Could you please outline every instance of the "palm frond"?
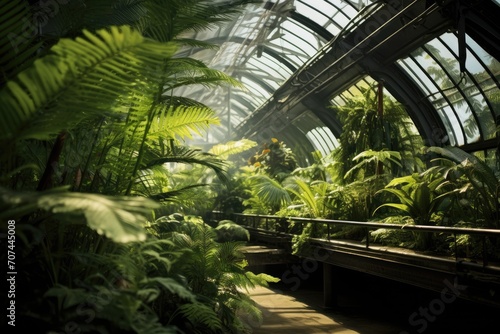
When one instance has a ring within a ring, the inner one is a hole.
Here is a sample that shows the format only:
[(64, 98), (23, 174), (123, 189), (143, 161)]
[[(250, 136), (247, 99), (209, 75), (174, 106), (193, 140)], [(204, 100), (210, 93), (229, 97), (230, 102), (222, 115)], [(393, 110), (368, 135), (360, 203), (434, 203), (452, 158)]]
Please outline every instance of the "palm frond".
[(170, 162), (193, 164), (197, 164), (208, 167), (213, 170), (222, 182), (227, 182), (227, 174), (226, 176), (227, 163), (216, 156), (207, 152), (203, 152), (197, 149), (193, 149), (186, 147), (173, 147), (175, 148), (168, 149), (166, 153), (163, 157), (158, 157), (147, 162), (145, 167), (148, 168), (155, 165), (158, 165)]
[(273, 179), (265, 175), (254, 175), (249, 178), (253, 191), (257, 197), (261, 198), (264, 201), (270, 205), (287, 206), (291, 201), (290, 195), (286, 189), (282, 187), (280, 183)]

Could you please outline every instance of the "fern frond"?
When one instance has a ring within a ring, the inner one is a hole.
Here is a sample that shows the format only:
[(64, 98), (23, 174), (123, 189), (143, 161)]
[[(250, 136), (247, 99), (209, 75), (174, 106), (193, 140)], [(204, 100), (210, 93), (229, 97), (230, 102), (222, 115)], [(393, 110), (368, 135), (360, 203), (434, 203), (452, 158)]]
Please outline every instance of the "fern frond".
[(230, 155), (238, 154), (246, 151), (258, 145), (255, 141), (246, 139), (242, 139), (237, 141), (230, 141), (226, 143), (213, 146), (208, 152), (216, 155), (226, 160)]
[(219, 70), (209, 68), (206, 64), (199, 60), (191, 58), (174, 58), (169, 61), (169, 71), (175, 73), (175, 77), (171, 77), (173, 80), (167, 83), (164, 94), (168, 94), (168, 91), (180, 87), (190, 85), (202, 85), (206, 87), (211, 87), (218, 86), (225, 83), (241, 89), (245, 89), (243, 84), (229, 75)]
[(148, 141), (156, 141), (160, 139), (173, 138), (180, 137), (181, 139), (188, 138), (193, 138), (192, 132), (202, 137), (204, 132), (212, 125), (219, 125), (220, 121), (218, 117), (215, 116), (215, 111), (209, 107), (195, 106), (185, 106), (171, 107), (167, 105), (159, 105), (155, 113), (157, 115), (156, 119), (152, 122), (151, 127), (148, 133)]
[(178, 197), (185, 193), (189, 190), (208, 186), (208, 184), (194, 184), (196, 185), (192, 185), (184, 187), (174, 190), (166, 192), (153, 194), (148, 197), (156, 201), (172, 201), (174, 202), (178, 200)]
[(172, 44), (163, 44), (146, 39), (138, 32), (126, 26), (121, 26), (99, 31), (94, 34), (84, 30), (84, 37), (74, 39), (62, 39), (51, 49), (52, 53), (35, 61), (33, 65), (18, 75), (16, 79), (8, 82), (6, 87), (0, 93), (0, 98), (3, 108), (0, 120), (1, 139), (15, 139), (32, 138), (45, 139), (63, 129), (72, 128), (85, 119), (109, 113), (114, 107), (118, 98), (135, 91), (143, 95), (147, 86), (144, 78), (155, 75), (153, 70), (162, 65), (165, 60), (174, 54), (176, 47)]
[(180, 306), (180, 310), (183, 315), (192, 323), (196, 326), (205, 327), (209, 329), (214, 331), (221, 328), (221, 322), (214, 310), (208, 306), (202, 303), (191, 303)]
[(233, 15), (242, 11), (244, 5), (251, 3), (257, 3), (261, 1), (250, 0), (222, 1), (178, 0), (170, 0), (167, 2), (160, 0), (151, 0), (144, 2), (147, 13), (141, 20), (139, 24), (142, 28), (145, 35), (160, 41), (170, 41), (177, 38), (183, 38), (184, 34), (203, 30), (213, 28), (229, 20)]
[(249, 271), (245, 273), (246, 276), (250, 282), (255, 285), (267, 287), (269, 282), (270, 283), (276, 283), (280, 281), (280, 279), (276, 277), (263, 273), (255, 274)]
[(227, 182), (227, 177), (226, 173), (227, 167), (227, 163), (216, 156), (215, 155), (186, 147), (175, 147), (172, 149), (168, 149), (164, 157), (158, 157), (147, 162), (145, 168), (148, 168), (155, 165), (159, 165), (170, 162), (193, 164), (197, 164), (208, 167), (213, 170), (222, 182)]

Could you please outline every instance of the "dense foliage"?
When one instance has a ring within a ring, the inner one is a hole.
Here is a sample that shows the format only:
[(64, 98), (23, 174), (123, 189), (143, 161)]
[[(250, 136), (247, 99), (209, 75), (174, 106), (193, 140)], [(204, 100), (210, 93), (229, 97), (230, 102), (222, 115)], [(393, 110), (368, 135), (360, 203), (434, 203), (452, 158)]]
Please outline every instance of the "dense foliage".
[[(478, 157), (455, 147), (426, 147), (402, 106), (386, 96), (381, 105), (377, 99), (377, 87), (368, 87), (361, 95), (347, 101), (344, 107), (333, 108), (343, 123), (343, 131), (339, 139), (340, 146), (328, 156), (322, 157), (317, 153), (315, 163), (307, 167), (290, 170), (285, 159), (280, 160), (273, 157), (269, 144), (264, 144), (264, 149), (250, 158), (248, 167), (241, 167), (239, 177), (241, 196), (246, 207), (241, 212), (255, 214), (271, 214), (286, 217), (306, 217), (361, 221), (373, 221), (404, 225), (409, 224), (413, 225), (500, 228), (499, 218), (500, 198), (500, 175), (498, 170), (487, 164)], [(380, 228), (370, 234), (371, 241), (387, 245), (408, 247), (419, 251), (435, 251), (464, 256), (474, 256), (481, 253), (482, 247), (478, 237), (462, 236), (456, 242), (451, 236), (429, 233), (414, 233)], [(289, 232), (295, 233), (294, 250), (298, 251), (310, 237), (326, 237), (327, 228), (318, 224), (291, 223)], [(363, 240), (366, 236), (365, 229), (339, 226), (328, 228), (330, 237)], [(487, 241), (496, 253), (492, 256), (499, 257), (498, 251), (499, 241), (492, 239)], [(287, 146), (273, 139), (272, 144), (277, 148)], [(286, 154), (293, 158), (293, 153), (289, 149)]]
[[(215, 203), (214, 189), (206, 186), (222, 187), (227, 182), (227, 156), (252, 147), (253, 143), (245, 141), (228, 143), (204, 152), (184, 144), (185, 140), (219, 123), (214, 111), (201, 103), (175, 94), (176, 88), (188, 85), (240, 85), (234, 79), (194, 59), (177, 56), (183, 45), (215, 47), (202, 42), (185, 38), (184, 33), (221, 25), (249, 1), (151, 0), (144, 1), (102, 0), (35, 2), (17, 0), (0, 2), (2, 65), (0, 129), (0, 212), (3, 234), (15, 227), (15, 238), (8, 241), (16, 277), (16, 327), (43, 333), (230, 333), (251, 331), (247, 319), (258, 323), (260, 312), (244, 290), (276, 279), (248, 272), (241, 251), (244, 232), (227, 223), (217, 229), (206, 224), (200, 216)], [(195, 166), (200, 179), (182, 183), (182, 172), (168, 167), (180, 164)], [(206, 207), (196, 207), (196, 199), (187, 195), (194, 189)], [(5, 251), (1, 261), (8, 263)]]

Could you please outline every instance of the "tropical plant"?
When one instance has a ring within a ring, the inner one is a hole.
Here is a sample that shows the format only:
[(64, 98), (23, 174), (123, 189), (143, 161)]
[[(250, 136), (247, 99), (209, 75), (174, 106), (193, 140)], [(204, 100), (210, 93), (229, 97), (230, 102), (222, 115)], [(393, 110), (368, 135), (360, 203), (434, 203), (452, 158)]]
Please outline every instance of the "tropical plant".
[[(216, 171), (205, 164), (200, 163), (191, 165), (187, 168), (183, 165), (179, 165), (171, 179), (173, 184), (174, 182), (178, 188), (194, 187), (179, 196), (183, 199), (184, 207), (189, 203), (194, 204), (190, 207), (197, 210), (191, 214), (198, 214), (202, 215), (206, 212), (210, 212), (214, 210), (220, 210), (228, 214), (234, 212), (243, 212), (244, 207), (242, 202), (246, 196), (243, 184), (238, 176), (238, 167), (234, 160), (243, 153), (257, 145), (254, 141), (243, 139), (236, 141), (232, 141), (215, 145), (209, 149), (207, 153), (210, 154), (224, 162), (224, 174), (228, 177), (214, 177), (217, 175)], [(204, 191), (200, 191), (195, 185), (205, 185)]]
[(480, 159), (473, 155), (468, 153), (457, 147), (429, 147), (427, 151), (438, 154), (447, 160), (453, 162), (453, 165), (446, 168), (441, 168), (440, 173), (449, 178), (453, 175), (454, 179), (465, 178), (466, 182), (458, 183), (460, 199), (457, 203), (460, 206), (468, 208), (470, 212), (470, 217), (474, 219), (472, 223), (476, 226), (488, 228), (500, 228), (500, 178), (490, 166)]
[[(332, 107), (337, 114), (342, 124), (343, 131), (339, 137), (339, 147), (332, 152), (332, 159), (340, 163), (336, 167), (340, 176), (344, 176), (343, 182), (347, 183), (356, 181), (356, 174), (348, 172), (355, 167), (354, 158), (366, 151), (372, 151), (379, 152), (384, 151), (397, 152), (404, 157), (401, 164), (392, 164), (391, 169), (386, 171), (396, 176), (417, 171), (423, 166), (417, 155), (418, 150), (422, 145), (422, 141), (414, 125), (402, 106), (390, 98), (381, 96), (375, 87), (362, 88), (362, 94), (347, 100), (345, 106), (339, 107)], [(381, 174), (381, 164), (366, 169), (364, 176), (369, 177), (376, 174)]]
[[(239, 85), (235, 80), (193, 59), (181, 57), (178, 52), (183, 45), (209, 46), (205, 43), (184, 38), (187, 31), (204, 29), (223, 22), (242, 5), (251, 1), (226, 2), (141, 0), (77, 1), (56, 4), (49, 21), (36, 25), (38, 33), (23, 31), (23, 21), (33, 28), (32, 13), (47, 13), (43, 1), (32, 5), (29, 1), (13, 0), (0, 3), (2, 59), (0, 159), (1, 208), (5, 218), (15, 221), (24, 250), (19, 252), (19, 285), (32, 287), (19, 295), (18, 323), (39, 324), (40, 332), (67, 331), (69, 324), (84, 332), (105, 332), (172, 333), (177, 329), (164, 320), (182, 307), (185, 322), (209, 325), (215, 332), (224, 321), (224, 314), (211, 313), (209, 322), (199, 318), (207, 306), (199, 303), (187, 282), (172, 273), (174, 261), (188, 250), (173, 247), (173, 242), (159, 239), (146, 228), (160, 202), (174, 199), (181, 192), (172, 186), (169, 171), (164, 165), (169, 162), (200, 163), (212, 169), (220, 179), (225, 179), (226, 164), (216, 156), (182, 145), (182, 141), (218, 122), (214, 111), (200, 103), (174, 94), (180, 86), (201, 84), (210, 87), (221, 84)], [(161, 308), (166, 299), (174, 302)]]
[[(154, 227), (159, 235), (173, 243), (171, 251), (182, 249), (190, 249), (182, 254), (180, 259), (174, 263), (171, 269), (171, 276), (182, 276), (189, 286), (191, 292), (197, 296), (197, 301), (205, 306), (205, 310), (200, 310), (198, 304), (185, 304), (170, 315), (169, 323), (176, 324), (183, 318), (191, 324), (190, 330), (194, 333), (216, 333), (222, 326), (222, 332), (227, 333), (244, 332), (248, 330), (238, 316), (241, 311), (250, 314), (258, 320), (261, 314), (256, 305), (243, 291), (258, 285), (266, 286), (270, 282), (276, 282), (280, 280), (266, 274), (254, 274), (244, 269), (247, 264), (241, 251), (244, 242), (233, 240), (218, 242), (218, 229), (210, 227), (199, 217), (177, 215), (172, 217), (158, 218)], [(242, 227), (229, 221), (221, 221), (219, 227), (230, 227), (233, 232), (232, 237), (248, 237), (248, 231), (242, 231)]]
[(285, 143), (275, 138), (271, 138), (271, 142), (262, 144), (262, 149), (260, 153), (258, 152), (248, 160), (249, 165), (253, 166), (258, 170), (280, 181), (285, 178), (298, 167), (295, 156), (291, 149), (287, 147)]
[[(414, 174), (393, 179), (385, 188), (380, 190), (378, 193), (389, 193), (395, 196), (399, 202), (388, 202), (384, 203), (374, 210), (377, 211), (382, 208), (393, 208), (403, 212), (413, 219), (414, 224), (419, 225), (437, 225), (432, 216), (439, 211), (446, 211), (449, 207), (450, 203), (444, 201), (457, 190), (445, 188), (450, 184), (445, 178), (437, 174), (425, 173), (422, 174)], [(421, 249), (427, 249), (431, 246), (432, 238), (430, 233), (417, 234), (417, 247)]]

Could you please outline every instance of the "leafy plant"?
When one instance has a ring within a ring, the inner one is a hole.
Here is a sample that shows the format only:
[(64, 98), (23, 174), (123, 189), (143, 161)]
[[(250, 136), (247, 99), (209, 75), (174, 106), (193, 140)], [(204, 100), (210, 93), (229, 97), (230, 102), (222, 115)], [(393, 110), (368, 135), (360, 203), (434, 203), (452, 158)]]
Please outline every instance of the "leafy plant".
[[(436, 225), (432, 220), (432, 216), (439, 210), (446, 210), (446, 206), (445, 199), (455, 192), (454, 188), (450, 190), (445, 189), (449, 182), (441, 176), (436, 176), (433, 174), (415, 174), (408, 176), (393, 179), (386, 187), (377, 193), (389, 193), (395, 196), (399, 202), (390, 202), (380, 205), (375, 211), (385, 207), (393, 208), (406, 213), (413, 219), (416, 225)], [(417, 234), (417, 248), (428, 249), (431, 245), (431, 234), (425, 233), (423, 234)]]
[[(173, 188), (171, 172), (163, 165), (172, 162), (205, 165), (224, 181), (226, 165), (220, 158), (180, 144), (182, 140), (204, 132), (209, 126), (219, 124), (214, 111), (200, 103), (174, 94), (181, 86), (200, 85), (211, 87), (222, 84), (239, 85), (236, 80), (193, 59), (182, 57), (177, 51), (184, 45), (212, 47), (205, 43), (183, 38), (183, 33), (191, 29), (199, 30), (225, 22), (246, 0), (227, 3), (194, 0), (184, 1), (136, 0), (72, 1), (58, 7), (59, 12), (28, 38), (24, 38), (23, 22), (30, 22), (30, 15), (42, 5), (17, 0), (0, 4), (0, 17), (7, 19), (1, 24), (2, 74), (0, 101), (4, 107), (0, 119), (0, 171), (2, 216), (16, 219), (18, 236), (25, 246), (19, 253), (19, 285), (31, 287), (18, 296), (18, 322), (35, 325), (42, 332), (67, 330), (67, 324), (74, 324), (83, 332), (120, 333), (171, 333), (191, 323), (199, 329), (207, 326), (215, 332), (230, 324), (195, 292), (181, 273), (174, 271), (177, 259), (188, 254), (189, 250), (171, 240), (162, 239), (149, 227), (153, 210), (160, 211), (160, 202), (177, 199), (182, 191), (192, 187)], [(183, 321), (167, 324), (175, 312), (181, 312)], [(224, 271), (228, 276), (235, 265)]]
[(460, 186), (459, 192), (462, 196), (462, 203), (471, 208), (475, 211), (476, 223), (489, 228), (500, 228), (500, 180), (493, 169), (483, 161), (473, 155), (468, 153), (457, 147), (429, 147), (428, 151), (441, 155), (442, 157), (455, 163), (452, 168), (443, 169), (443, 175), (451, 175), (451, 170), (457, 174), (456, 178), (463, 176), (468, 181)]
[[(275, 282), (279, 280), (266, 274), (254, 274), (245, 270), (246, 264), (241, 249), (244, 243), (240, 241), (226, 241), (218, 242), (217, 229), (210, 227), (200, 217), (184, 216), (175, 221), (168, 219), (166, 223), (172, 226), (163, 231), (163, 237), (169, 236), (174, 245), (172, 249), (189, 249), (190, 251), (183, 254), (174, 264), (172, 268), (172, 274), (182, 275), (189, 285), (192, 292), (198, 296), (197, 300), (205, 306), (205, 310), (201, 313), (194, 311), (195, 305), (183, 306), (170, 316), (170, 323), (178, 323), (179, 319), (186, 318), (191, 323), (193, 332), (207, 333), (214, 332), (222, 325), (223, 331), (230, 333), (247, 330), (238, 315), (240, 311), (244, 311), (259, 317), (260, 312), (254, 302), (241, 291), (260, 285), (267, 286), (268, 282)], [(241, 226), (235, 230), (234, 223), (227, 221), (221, 221), (219, 226), (224, 227), (231, 225), (233, 230), (241, 234)], [(163, 218), (158, 218), (156, 226), (161, 229), (163, 224)], [(248, 238), (248, 231), (244, 235)]]
[(270, 143), (262, 143), (262, 151), (257, 153), (249, 159), (248, 163), (256, 168), (258, 170), (280, 181), (287, 177), (298, 166), (294, 155), (290, 148), (288, 148), (284, 142), (280, 142), (277, 138), (272, 138)]
[[(362, 88), (363, 94), (347, 100), (345, 106), (333, 108), (341, 121), (343, 130), (339, 138), (339, 147), (332, 152), (332, 159), (338, 162), (337, 168), (339, 175), (344, 176), (343, 182), (347, 183), (356, 181), (356, 174), (350, 172), (355, 165), (354, 161), (358, 159), (363, 152), (396, 152), (405, 158), (404, 163), (394, 164), (387, 171), (396, 176), (417, 171), (423, 166), (417, 155), (418, 150), (422, 145), (422, 141), (412, 122), (402, 106), (388, 97), (382, 97), (383, 101), (379, 104), (380, 95), (375, 87)], [(364, 177), (369, 177), (381, 173), (379, 164), (372, 165), (365, 169)]]

